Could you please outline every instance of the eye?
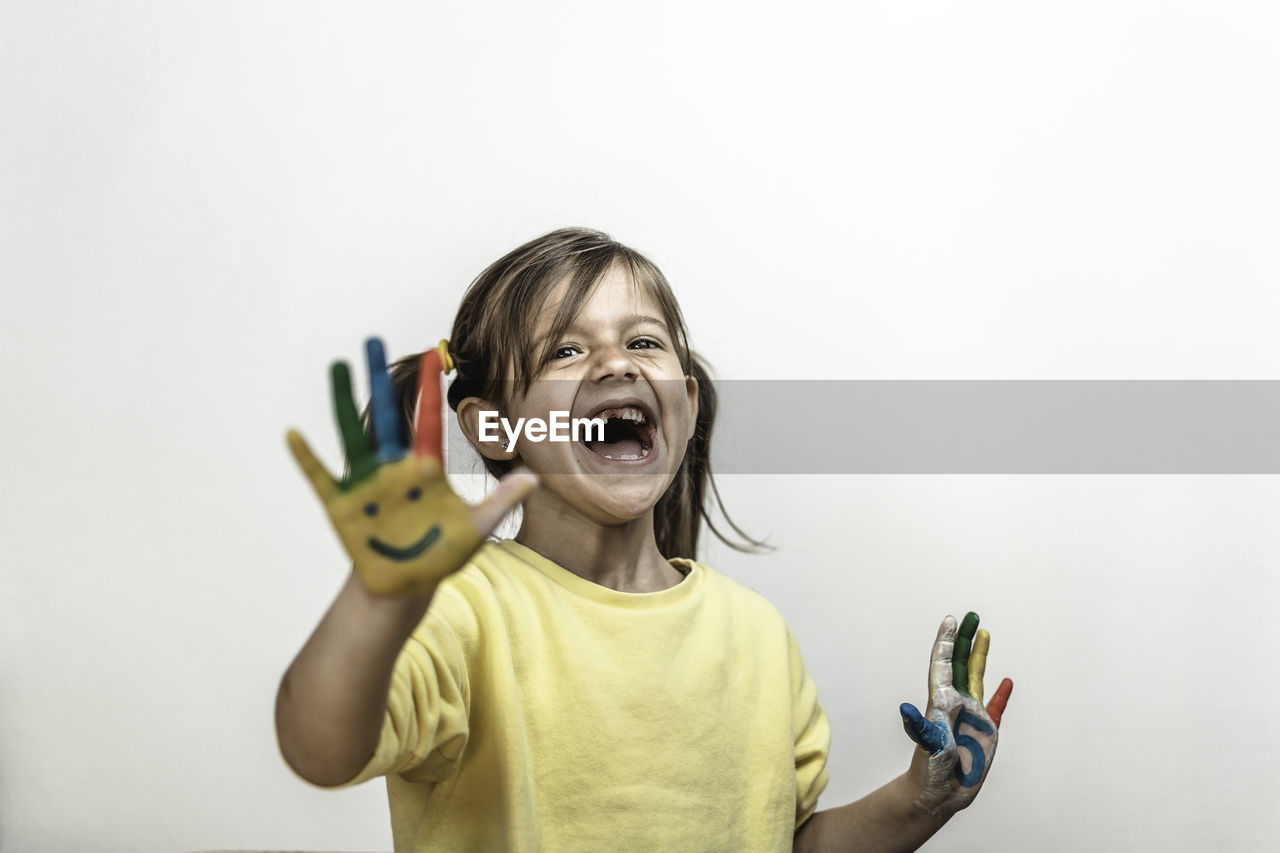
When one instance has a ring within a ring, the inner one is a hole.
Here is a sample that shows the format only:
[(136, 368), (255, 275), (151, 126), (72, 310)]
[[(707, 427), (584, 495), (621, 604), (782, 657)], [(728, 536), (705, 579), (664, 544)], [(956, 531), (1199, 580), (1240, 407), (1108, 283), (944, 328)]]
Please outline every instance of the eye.
[(374, 502), (370, 502), (364, 506), (363, 510), (366, 516), (372, 517), (376, 515), (378, 511), (378, 505)]
[(635, 348), (650, 349), (661, 348), (661, 343), (654, 339), (650, 338), (641, 338), (631, 342), (628, 348)]
[(413, 501), (419, 500), (422, 494), (420, 487), (413, 487), (408, 491), (406, 496), (408, 500)]
[(566, 358), (574, 354), (579, 351), (577, 347), (572, 345), (566, 345), (557, 349), (552, 356), (553, 359), (557, 359)]

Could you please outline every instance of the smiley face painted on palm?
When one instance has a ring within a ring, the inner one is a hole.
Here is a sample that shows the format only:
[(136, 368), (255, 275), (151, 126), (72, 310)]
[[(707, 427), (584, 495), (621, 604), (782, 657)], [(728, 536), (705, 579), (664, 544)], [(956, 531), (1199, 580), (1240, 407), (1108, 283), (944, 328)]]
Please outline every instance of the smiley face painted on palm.
[(448, 486), (435, 459), (406, 457), (398, 464), (384, 464), (368, 478), (335, 495), (327, 507), (333, 525), (369, 591), (382, 595), (411, 595), (419, 585), (434, 588), (440, 577), (456, 568), (456, 560), (446, 559), (441, 567), (441, 551), (450, 552), (466, 547), (468, 556), (480, 539), (472, 534), (467, 509)]
[(373, 424), (379, 449), (376, 455), (360, 423), (352, 393), (348, 366), (339, 361), (331, 371), (336, 415), (350, 467), (348, 476), (340, 480), (331, 477), (298, 432), (288, 433), (289, 446), (322, 503), (362, 582), (371, 593), (384, 596), (429, 594), (444, 576), (458, 569), (476, 549), (483, 537), (473, 521), (472, 511), (450, 488), (441, 468), (440, 359), (435, 350), (424, 354), (420, 368), (420, 414), (412, 454), (404, 446), (381, 341), (372, 338), (367, 344), (371, 386)]

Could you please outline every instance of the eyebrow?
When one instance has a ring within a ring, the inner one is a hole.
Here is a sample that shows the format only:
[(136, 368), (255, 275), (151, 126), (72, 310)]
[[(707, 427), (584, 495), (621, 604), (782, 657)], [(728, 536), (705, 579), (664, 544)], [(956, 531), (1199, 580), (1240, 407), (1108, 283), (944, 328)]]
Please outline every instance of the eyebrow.
[[(629, 328), (647, 323), (656, 325), (662, 328), (663, 332), (670, 333), (665, 321), (649, 315), (634, 314), (621, 318), (622, 322), (624, 328)], [(565, 330), (566, 333), (580, 333), (586, 330), (579, 326), (576, 319)]]

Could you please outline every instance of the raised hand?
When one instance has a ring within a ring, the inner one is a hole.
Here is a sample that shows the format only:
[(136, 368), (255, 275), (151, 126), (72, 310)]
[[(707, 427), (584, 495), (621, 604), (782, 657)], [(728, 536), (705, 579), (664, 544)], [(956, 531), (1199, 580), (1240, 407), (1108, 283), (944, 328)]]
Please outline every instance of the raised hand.
[(914, 753), (910, 774), (920, 790), (914, 805), (937, 817), (947, 817), (970, 804), (979, 791), (995, 757), (999, 726), (1014, 683), (1004, 678), (987, 707), (983, 707), (985, 667), (990, 638), (987, 631), (977, 631), (979, 616), (970, 611), (959, 628), (953, 616), (947, 616), (940, 627), (930, 658), (928, 717), (908, 702), (900, 706), (905, 731), (920, 746)]
[(435, 349), (424, 353), (420, 364), (418, 417), (412, 452), (405, 447), (382, 342), (374, 337), (365, 343), (370, 373), (372, 424), (378, 447), (376, 456), (361, 424), (353, 396), (348, 364), (336, 361), (331, 370), (333, 398), (336, 416), (350, 470), (344, 479), (331, 476), (299, 433), (291, 429), (286, 436), (291, 452), (321, 501), (364, 586), (376, 596), (409, 596), (430, 594), (444, 577), (462, 567), (488, 534), (537, 484), (537, 478), (527, 471), (508, 474), (490, 497), (476, 507), (465, 504), (451, 489), (442, 470), (440, 355)]

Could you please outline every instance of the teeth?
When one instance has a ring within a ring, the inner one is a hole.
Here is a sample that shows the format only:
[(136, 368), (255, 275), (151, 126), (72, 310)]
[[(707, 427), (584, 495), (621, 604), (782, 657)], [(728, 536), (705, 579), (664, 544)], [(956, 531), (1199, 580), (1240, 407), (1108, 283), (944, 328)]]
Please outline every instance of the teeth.
[(630, 421), (642, 424), (647, 423), (644, 412), (636, 407), (623, 407), (625, 408), (607, 409), (600, 412), (595, 416), (607, 419), (618, 419)]
[(635, 461), (647, 457), (651, 451), (647, 448), (643, 448), (639, 454), (629, 454), (616, 456), (612, 456), (605, 454), (600, 454), (605, 458), (620, 461)]

